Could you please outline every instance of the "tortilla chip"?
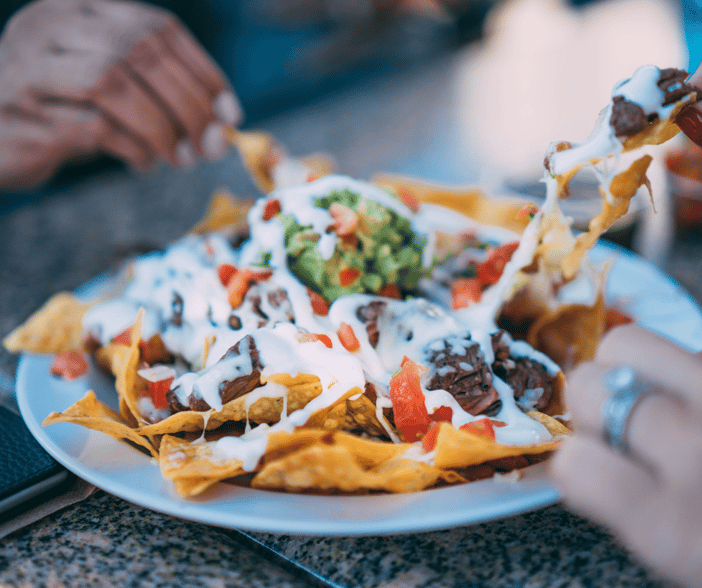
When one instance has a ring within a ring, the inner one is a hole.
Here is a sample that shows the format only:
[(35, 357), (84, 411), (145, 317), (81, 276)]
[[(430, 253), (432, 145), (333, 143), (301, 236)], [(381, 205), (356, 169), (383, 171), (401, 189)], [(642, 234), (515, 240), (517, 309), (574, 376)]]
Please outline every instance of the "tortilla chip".
[(291, 491), (352, 492), (380, 491), (397, 492), (407, 492), (418, 491), (434, 485), (441, 480), (452, 482), (462, 481), (461, 477), (453, 472), (444, 472), (430, 464), (410, 459), (403, 459), (402, 455), (412, 445), (408, 444), (392, 444), (368, 440), (341, 432), (329, 432), (316, 442), (274, 460), (267, 459), (260, 471), (252, 480), (252, 487)]
[[(545, 313), (535, 320), (529, 329), (526, 340), (533, 347), (545, 353), (555, 361), (564, 370), (570, 369), (581, 362), (594, 359), (599, 342), (604, 333), (606, 321), (606, 311), (603, 292), (600, 290), (594, 305), (576, 304), (566, 305), (549, 312)], [(561, 414), (562, 411), (551, 414)]]
[(462, 468), (508, 457), (543, 453), (554, 450), (561, 444), (559, 439), (534, 444), (517, 446), (500, 444), (485, 437), (456, 429), (450, 423), (442, 422), (440, 427), (435, 448), (435, 463), (437, 467), (444, 469)]
[(22, 325), (13, 331), (3, 340), (3, 344), (8, 351), (15, 353), (19, 352), (48, 353), (59, 354), (82, 349), (82, 317), (91, 305), (81, 301), (71, 293), (61, 292), (52, 297)]
[(46, 426), (55, 423), (64, 422), (75, 423), (90, 429), (102, 432), (116, 439), (129, 441), (145, 449), (154, 457), (158, 457), (158, 453), (151, 443), (129, 426), (119, 413), (97, 400), (94, 392), (90, 389), (84, 397), (60, 413), (53, 412), (44, 419), (42, 426)]
[(572, 431), (561, 422), (549, 415), (541, 412), (532, 410), (525, 412), (529, 417), (543, 425), (553, 437), (558, 437), (571, 435)]
[(214, 193), (210, 201), (204, 217), (190, 232), (200, 235), (221, 230), (228, 227), (234, 227), (245, 223), (248, 212), (253, 204), (252, 201), (236, 199), (232, 194), (227, 191), (222, 189)]
[(263, 132), (244, 132), (232, 129), (229, 133), (227, 138), (238, 150), (244, 163), (258, 187), (265, 193), (269, 193), (275, 189), (272, 173), (273, 167), (284, 155), (284, 150), (272, 136)]
[(190, 442), (167, 435), (161, 441), (159, 463), (163, 477), (174, 482), (176, 490), (181, 496), (193, 496), (201, 493), (219, 481), (239, 475), (244, 473), (242, 460), (230, 459), (224, 460), (217, 457), (214, 453), (215, 443), (195, 442)]
[(659, 145), (675, 137), (681, 131), (675, 121), (679, 113), (688, 105), (693, 103), (697, 100), (697, 96), (696, 92), (692, 92), (676, 103), (668, 118), (658, 120), (640, 132), (625, 139), (623, 143), (624, 151), (630, 151), (648, 145)]
[(405, 177), (389, 175), (378, 175), (373, 178), (372, 182), (384, 189), (389, 189), (397, 193), (403, 190), (407, 190), (421, 202), (440, 205), (459, 212), (483, 224), (499, 226), (521, 234), (531, 219), (522, 213), (524, 206), (524, 202), (517, 203), (497, 200), (488, 196), (479, 189), (458, 189), (438, 186)]
[(574, 248), (562, 261), (562, 267), (563, 275), (566, 280), (572, 279), (580, 269), (583, 257), (595, 244), (598, 238), (620, 218), (628, 212), (630, 202), (640, 186), (648, 182), (646, 172), (652, 159), (648, 154), (635, 161), (626, 171), (615, 176), (610, 185), (609, 190), (612, 197), (612, 202), (603, 192), (603, 203), (601, 212), (595, 217), (591, 219), (587, 232), (577, 237)]
[[(174, 414), (156, 424), (148, 424), (140, 428), (140, 433), (146, 435), (166, 434), (201, 431), (204, 427), (209, 430), (217, 428), (228, 421), (247, 421), (271, 424), (279, 421), (286, 402), (282, 397), (270, 397), (262, 396), (251, 402), (251, 395), (257, 394), (256, 390), (223, 404), (222, 410), (196, 411), (185, 411)], [(323, 391), (318, 376), (299, 374), (294, 377), (287, 374), (274, 374), (261, 382), (272, 381), (284, 385), (288, 388), (287, 399), (287, 414), (305, 407)], [(312, 414), (308, 420), (308, 426), (323, 426), (328, 413), (347, 398), (361, 392), (358, 388), (350, 390), (334, 404), (322, 408)], [(335, 418), (339, 418), (339, 413), (335, 413)]]
[(113, 357), (112, 370), (116, 378), (115, 385), (119, 399), (120, 412), (125, 420), (135, 419), (138, 424), (143, 425), (149, 422), (141, 413), (139, 409), (139, 399), (147, 395), (148, 385), (144, 379), (139, 376), (137, 372), (140, 366), (141, 355), (139, 343), (141, 338), (141, 329), (144, 313), (143, 307), (138, 313), (137, 318), (131, 330), (131, 345), (128, 347), (124, 345), (116, 344)]

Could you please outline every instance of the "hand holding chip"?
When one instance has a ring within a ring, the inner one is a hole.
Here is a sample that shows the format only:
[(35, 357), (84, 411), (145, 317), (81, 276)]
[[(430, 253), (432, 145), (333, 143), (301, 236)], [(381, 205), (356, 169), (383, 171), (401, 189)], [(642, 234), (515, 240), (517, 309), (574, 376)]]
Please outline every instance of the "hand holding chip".
[[(552, 462), (552, 472), (569, 506), (612, 528), (636, 554), (670, 578), (687, 586), (700, 586), (702, 575), (702, 466), (702, 397), (699, 384), (702, 379), (702, 359), (638, 326), (631, 325), (613, 330), (602, 342), (594, 361), (580, 366), (570, 374), (567, 402), (577, 434), (563, 446)], [(603, 414), (617, 384), (607, 383), (607, 377), (619, 366), (630, 366), (637, 375), (633, 387), (639, 387), (642, 393), (632, 406), (624, 423), (624, 446), (603, 440)]]
[(40, 185), (68, 161), (93, 157), (101, 153), (111, 155), (138, 169), (146, 169), (158, 158), (175, 166), (190, 167), (200, 155), (214, 160), (223, 156), (228, 146), (222, 132), (239, 122), (242, 115), (239, 103), (225, 78), (206, 51), (171, 13), (151, 6), (130, 2), (99, 0), (41, 0), (29, 4), (8, 22), (0, 42), (0, 190)]

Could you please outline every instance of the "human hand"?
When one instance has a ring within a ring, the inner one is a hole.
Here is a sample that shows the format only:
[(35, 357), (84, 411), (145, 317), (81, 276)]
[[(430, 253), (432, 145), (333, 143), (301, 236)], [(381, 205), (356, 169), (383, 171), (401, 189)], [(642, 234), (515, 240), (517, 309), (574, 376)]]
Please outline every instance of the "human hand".
[(143, 171), (159, 158), (179, 167), (191, 167), (199, 155), (214, 159), (222, 157), (228, 147), (222, 130), (241, 121), (241, 106), (220, 70), (196, 40), (171, 13), (148, 5), (120, 0), (38, 0), (26, 6), (10, 19), (0, 40), (0, 190), (41, 184), (69, 160), (89, 158), (104, 152)]
[[(684, 109), (676, 118), (676, 123), (681, 129), (684, 134), (691, 140), (702, 148), (702, 101), (699, 101), (694, 104)], [(688, 78), (688, 83), (698, 88), (702, 88), (702, 62), (693, 74)]]
[[(551, 472), (568, 505), (614, 530), (629, 548), (660, 573), (686, 586), (702, 586), (702, 358), (636, 325), (629, 325), (615, 329), (603, 339), (594, 361), (581, 365), (568, 375), (567, 403), (577, 434), (563, 445), (551, 462)], [(605, 375), (617, 366), (631, 366), (645, 385), (651, 384), (651, 393), (642, 397), (631, 410), (624, 436), (631, 450), (622, 454), (603, 441), (602, 409), (608, 396), (604, 383)]]

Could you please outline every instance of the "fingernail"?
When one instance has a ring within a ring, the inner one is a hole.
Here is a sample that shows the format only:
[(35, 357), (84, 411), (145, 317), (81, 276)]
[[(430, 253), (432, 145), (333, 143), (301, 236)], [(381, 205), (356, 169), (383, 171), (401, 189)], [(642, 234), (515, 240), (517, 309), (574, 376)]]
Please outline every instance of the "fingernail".
[(178, 143), (176, 147), (176, 155), (179, 166), (186, 169), (194, 167), (196, 160), (196, 155), (189, 141), (183, 140)]
[(212, 123), (204, 131), (201, 139), (202, 147), (205, 155), (208, 159), (215, 160), (221, 159), (226, 153), (228, 149), (228, 145), (223, 134), (224, 129), (219, 123)]
[(676, 123), (687, 137), (696, 144), (702, 148), (702, 114), (695, 106), (690, 106), (682, 111), (676, 118)]
[(213, 108), (216, 115), (219, 119), (231, 125), (237, 125), (243, 120), (243, 110), (239, 101), (233, 93), (228, 91), (223, 91), (213, 100)]

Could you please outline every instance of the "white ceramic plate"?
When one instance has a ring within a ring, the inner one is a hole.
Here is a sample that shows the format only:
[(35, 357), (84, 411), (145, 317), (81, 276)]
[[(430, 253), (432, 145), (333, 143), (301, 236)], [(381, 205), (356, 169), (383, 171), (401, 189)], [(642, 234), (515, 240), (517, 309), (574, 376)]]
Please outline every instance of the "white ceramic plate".
[[(101, 433), (63, 422), (43, 429), (40, 422), (52, 411), (61, 411), (83, 396), (90, 386), (100, 399), (116, 408), (117, 398), (112, 382), (98, 371), (92, 371), (85, 377), (71, 383), (49, 375), (50, 357), (26, 355), (20, 361), (17, 379), (17, 397), (22, 414), (30, 430), (43, 446), (68, 469), (101, 489), (139, 505), (175, 516), (217, 526), (264, 532), (326, 536), (380, 535), (435, 530), (477, 523), (518, 514), (555, 503), (560, 496), (544, 475), (543, 464), (526, 469), (524, 478), (516, 483), (492, 479), (456, 486), (403, 495), (341, 496), (298, 495), (248, 489), (222, 484), (196, 499), (182, 499), (175, 493), (170, 483), (162, 478), (156, 462), (138, 451)], [(607, 293), (609, 300), (621, 300), (641, 324), (668, 336), (692, 350), (702, 349), (702, 312), (692, 298), (668, 277), (644, 260), (617, 248), (599, 244), (592, 253), (595, 260), (615, 260), (608, 281)]]

